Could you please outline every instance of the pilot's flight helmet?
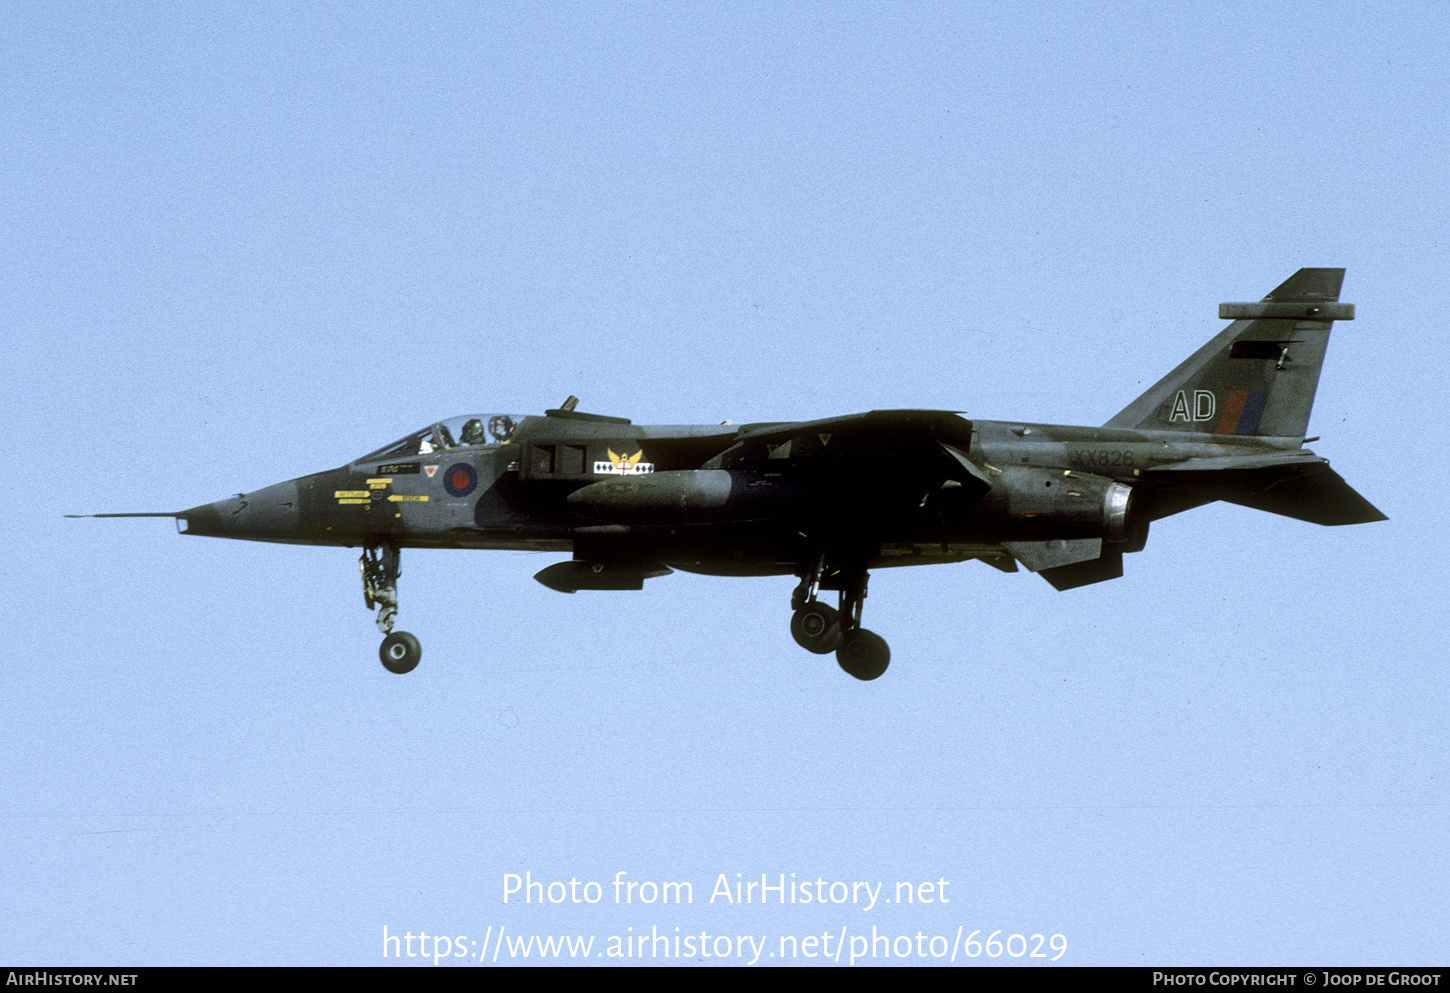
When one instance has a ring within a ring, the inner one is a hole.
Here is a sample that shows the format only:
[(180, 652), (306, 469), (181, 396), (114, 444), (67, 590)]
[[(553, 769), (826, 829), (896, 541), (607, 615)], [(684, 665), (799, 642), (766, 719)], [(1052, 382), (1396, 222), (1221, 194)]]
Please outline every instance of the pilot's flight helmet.
[(516, 422), (509, 415), (494, 415), (489, 422), (489, 432), (496, 440), (502, 442), (510, 438), (516, 426)]

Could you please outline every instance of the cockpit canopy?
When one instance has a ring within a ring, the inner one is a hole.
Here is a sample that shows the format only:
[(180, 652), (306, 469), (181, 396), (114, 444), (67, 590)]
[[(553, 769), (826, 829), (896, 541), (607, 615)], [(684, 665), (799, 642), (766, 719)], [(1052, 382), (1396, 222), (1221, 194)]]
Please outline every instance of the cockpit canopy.
[(476, 414), (458, 416), (437, 422), (362, 457), (359, 462), (411, 457), (460, 448), (502, 443), (509, 440), (524, 415), (496, 414)]

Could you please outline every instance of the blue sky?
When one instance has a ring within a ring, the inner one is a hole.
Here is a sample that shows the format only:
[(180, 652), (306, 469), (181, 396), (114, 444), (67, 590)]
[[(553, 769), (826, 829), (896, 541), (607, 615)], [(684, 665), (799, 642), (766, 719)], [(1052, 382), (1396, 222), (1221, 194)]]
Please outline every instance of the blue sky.
[[(304, 5), (13, 5), (0, 16), (0, 307), (8, 512), (0, 518), (8, 633), (0, 698), (0, 960), (18, 963), (380, 964), (382, 930), (463, 936), (550, 934), (673, 934), (834, 935), (1065, 935), (1068, 964), (1443, 964), (1447, 857), (1445, 420), (1447, 364), (1436, 308), (1445, 284), (1447, 15), (1439, 4), (1120, 6), (1108, 11), (1073, 5)], [(969, 416), (1099, 425), (1212, 335), (1219, 301), (1258, 299), (1301, 266), (1342, 266), (1359, 319), (1335, 327), (1310, 429), (1316, 450), (1391, 520), (1330, 529), (1219, 504), (1160, 522), (1121, 580), (1065, 593), (973, 563), (874, 574), (866, 622), (892, 642), (892, 670), (866, 685), (796, 648), (787, 631), (790, 579), (726, 580), (675, 574), (638, 593), (558, 595), (530, 579), (559, 555), (405, 552), (400, 624), (423, 639), (423, 665), (403, 679), (382, 670), (351, 551), (176, 537), (167, 520), (64, 520), (63, 513), (180, 509), (341, 464), (436, 418), (477, 411), (539, 412), (576, 393), (583, 409), (662, 424), (804, 419), (892, 406), (962, 410)], [(707, 896), (735, 876), (882, 883), (949, 880), (950, 904), (735, 906)], [(691, 881), (693, 904), (503, 904), (506, 873), (548, 881)]]

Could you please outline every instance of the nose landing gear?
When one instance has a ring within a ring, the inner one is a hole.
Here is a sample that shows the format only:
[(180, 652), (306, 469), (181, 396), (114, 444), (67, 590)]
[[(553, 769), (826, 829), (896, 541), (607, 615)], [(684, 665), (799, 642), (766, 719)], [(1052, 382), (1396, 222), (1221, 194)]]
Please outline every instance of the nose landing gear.
[(370, 610), (378, 607), (377, 626), (386, 636), (380, 648), (380, 661), (390, 672), (401, 674), (413, 671), (421, 659), (421, 647), (417, 638), (409, 632), (393, 632), (398, 603), (397, 582), (400, 575), (400, 550), (394, 545), (366, 546), (359, 562), (366, 605)]

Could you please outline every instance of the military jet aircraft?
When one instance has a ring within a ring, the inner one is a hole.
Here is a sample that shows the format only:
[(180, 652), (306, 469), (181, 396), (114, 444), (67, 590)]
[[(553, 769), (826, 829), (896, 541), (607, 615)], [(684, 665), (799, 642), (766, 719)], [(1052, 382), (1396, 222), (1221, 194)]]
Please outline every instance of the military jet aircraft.
[[(1301, 269), (1258, 303), (1221, 304), (1219, 316), (1233, 323), (1100, 428), (974, 420), (939, 410), (880, 410), (810, 421), (708, 426), (640, 426), (627, 419), (577, 411), (574, 396), (542, 416), (476, 415), (438, 421), (337, 468), (173, 513), (73, 515), (175, 517), (182, 534), (359, 548), (364, 598), (383, 634), (380, 657), (389, 672), (411, 672), (422, 658), (418, 638), (394, 630), (402, 548), (514, 549), (573, 553), (534, 577), (554, 591), (633, 590), (676, 569), (717, 576), (795, 575), (791, 635), (807, 652), (835, 654), (842, 669), (862, 681), (880, 677), (891, 659), (886, 640), (861, 626), (870, 569), (979, 560), (1007, 573), (1023, 566), (1062, 591), (1122, 576), (1124, 554), (1144, 549), (1150, 522), (1218, 499), (1327, 526), (1386, 519), (1305, 445), (1306, 429), (1333, 321), (1353, 319), (1353, 305), (1337, 303), (1344, 269)], [(838, 593), (835, 607), (819, 599), (824, 590)]]

